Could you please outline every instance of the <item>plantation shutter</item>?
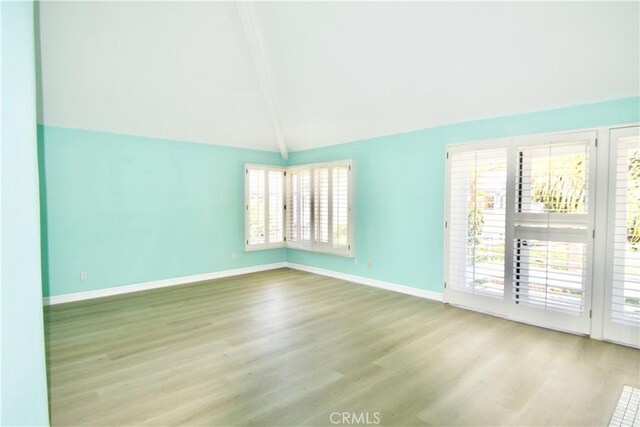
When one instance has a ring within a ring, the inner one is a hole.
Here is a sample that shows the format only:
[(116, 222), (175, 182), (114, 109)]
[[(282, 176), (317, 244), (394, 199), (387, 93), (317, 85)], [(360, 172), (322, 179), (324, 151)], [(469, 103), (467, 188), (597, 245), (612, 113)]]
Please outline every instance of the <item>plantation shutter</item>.
[(245, 165), (245, 242), (247, 250), (265, 249), (284, 246), (285, 221), (284, 210), (285, 186), (285, 170), (264, 165)]
[(299, 223), (300, 231), (300, 241), (304, 244), (309, 244), (311, 241), (311, 229), (312, 201), (311, 170), (309, 169), (304, 169), (300, 171), (300, 213), (299, 217), (300, 221)]
[(248, 202), (246, 208), (248, 212), (248, 229), (247, 244), (251, 245), (262, 244), (266, 243), (266, 238), (265, 227), (267, 210), (266, 209), (266, 182), (265, 175), (266, 171), (262, 169), (247, 169), (246, 173), (248, 182), (247, 187), (247, 193)]
[(640, 326), (640, 139), (636, 136), (618, 138), (615, 163), (615, 193), (614, 236), (612, 295), (611, 317), (613, 321), (636, 326)]
[(329, 243), (329, 168), (325, 167), (314, 168), (314, 243)]
[[(574, 314), (580, 314), (584, 311), (585, 299), (584, 291), (586, 284), (586, 243), (578, 241), (571, 241), (572, 235), (564, 236), (551, 236), (543, 240), (532, 238), (527, 238), (522, 232), (520, 236), (514, 243), (514, 285), (513, 298), (516, 303), (534, 306), (550, 310), (561, 311)], [(551, 240), (555, 237), (560, 241)]]
[(590, 150), (592, 142), (588, 135), (572, 140), (517, 148), (518, 159), (515, 194), (513, 278), (513, 302), (520, 304), (576, 315), (582, 314), (586, 310), (587, 266), (587, 249), (591, 233), (588, 229), (590, 222)]
[(284, 172), (282, 171), (268, 170), (268, 190), (269, 194), (268, 207), (268, 224), (269, 228), (268, 237), (268, 243), (284, 242), (284, 214), (283, 210), (284, 200)]
[(271, 204), (277, 203), (286, 198), (283, 216), (279, 216), (276, 210), (268, 207), (273, 217), (270, 227), (269, 238), (279, 238), (281, 231), (278, 227), (283, 219), (285, 224), (286, 246), (296, 248), (347, 256), (353, 255), (352, 237), (353, 233), (351, 204), (352, 192), (352, 164), (349, 159), (335, 162), (298, 166), (287, 169), (284, 179), (285, 187), (284, 194), (280, 192), (280, 176), (269, 177), (269, 185), (278, 186), (278, 191), (269, 190)]
[(311, 235), (312, 223), (312, 176), (310, 168), (298, 168), (288, 170), (288, 187), (287, 220), (287, 243), (289, 246), (307, 249), (311, 249), (312, 233)]
[(287, 239), (290, 244), (296, 244), (299, 240), (299, 217), (300, 213), (299, 192), (299, 184), (300, 184), (298, 172), (291, 171), (287, 174), (289, 175), (288, 184), (289, 191), (288, 191), (287, 214)]
[[(553, 219), (560, 219), (559, 225), (564, 225), (572, 218), (576, 218), (580, 226), (586, 224), (584, 215), (588, 214), (589, 195), (589, 140), (571, 143), (535, 145), (530, 147), (519, 147), (518, 152), (518, 179), (516, 183), (516, 211), (520, 214), (521, 218), (536, 221), (543, 226), (556, 225)], [(572, 217), (568, 215), (578, 215)]]
[(350, 165), (340, 165), (332, 168), (332, 174), (331, 172), (332, 182), (331, 188), (332, 194), (332, 247), (339, 249), (350, 249), (349, 235), (350, 231), (349, 216), (350, 218), (349, 193), (349, 183)]
[(501, 148), (451, 152), (449, 186), (450, 195), (449, 210), (449, 282), (447, 286), (470, 293), (501, 298), (504, 292), (505, 250), (505, 221), (507, 174), (507, 149)]

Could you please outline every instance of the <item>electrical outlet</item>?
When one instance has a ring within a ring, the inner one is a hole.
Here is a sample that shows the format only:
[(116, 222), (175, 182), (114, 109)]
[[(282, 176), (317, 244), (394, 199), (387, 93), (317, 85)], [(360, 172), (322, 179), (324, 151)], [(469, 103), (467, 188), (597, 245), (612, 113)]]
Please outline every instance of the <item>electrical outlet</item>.
[(358, 263), (358, 259), (354, 259), (354, 265), (356, 265), (357, 267)]
[(88, 279), (88, 273), (84, 271), (82, 272), (80, 272), (80, 280), (84, 281)]
[(372, 269), (373, 265), (372, 261), (368, 261), (367, 263), (367, 267), (370, 271)]
[(231, 256), (231, 260), (236, 260), (236, 253), (232, 253)]

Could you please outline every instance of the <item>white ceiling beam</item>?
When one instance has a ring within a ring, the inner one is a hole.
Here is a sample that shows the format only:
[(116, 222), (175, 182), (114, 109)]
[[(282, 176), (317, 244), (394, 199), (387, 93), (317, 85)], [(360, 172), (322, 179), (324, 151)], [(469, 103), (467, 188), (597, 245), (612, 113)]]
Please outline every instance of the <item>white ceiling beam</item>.
[(267, 66), (262, 45), (255, 24), (255, 15), (249, 2), (243, 1), (236, 1), (235, 4), (249, 49), (266, 107), (268, 111), (273, 129), (281, 154), (284, 159), (288, 159), (288, 153), (275, 103), (272, 83)]

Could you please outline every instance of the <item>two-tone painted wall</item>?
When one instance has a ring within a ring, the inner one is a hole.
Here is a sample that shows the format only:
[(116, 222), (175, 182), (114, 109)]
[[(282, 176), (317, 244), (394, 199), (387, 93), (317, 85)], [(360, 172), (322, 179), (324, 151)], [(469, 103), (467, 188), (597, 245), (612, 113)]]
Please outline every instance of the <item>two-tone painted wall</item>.
[[(508, 136), (568, 130), (635, 122), (640, 121), (640, 97), (631, 97), (611, 101), (451, 125), (292, 153), (286, 163), (275, 153), (42, 126), (39, 133), (42, 177), (43, 220), (45, 257), (45, 296), (53, 296), (285, 261), (441, 293), (443, 285), (443, 247), (445, 148), (447, 144)], [(353, 158), (355, 174), (356, 258), (348, 258), (289, 249), (244, 252), (243, 163), (294, 164)], [(80, 274), (87, 271), (87, 280), (81, 280)]]
[(32, 1), (0, 2), (1, 59), (1, 87), (2, 91), (0, 158), (1, 205), (0, 224), (0, 360), (0, 426), (43, 426), (49, 424), (48, 412), (40, 262), (41, 253), (40, 242), (36, 121), (36, 88), (33, 16), (34, 6)]
[(55, 296), (221, 271), (286, 261), (286, 249), (250, 252), (244, 252), (244, 163), (285, 164), (279, 153), (89, 131), (39, 126), (39, 147), (42, 207), (44, 296)]
[(346, 158), (353, 159), (355, 176), (356, 259), (345, 258), (289, 249), (287, 261), (365, 277), (431, 291), (442, 292), (444, 276), (444, 219), (445, 145), (500, 137), (551, 132), (635, 122), (640, 121), (640, 98), (632, 97), (618, 100), (444, 126), (300, 152), (291, 153), (288, 164), (301, 164)]

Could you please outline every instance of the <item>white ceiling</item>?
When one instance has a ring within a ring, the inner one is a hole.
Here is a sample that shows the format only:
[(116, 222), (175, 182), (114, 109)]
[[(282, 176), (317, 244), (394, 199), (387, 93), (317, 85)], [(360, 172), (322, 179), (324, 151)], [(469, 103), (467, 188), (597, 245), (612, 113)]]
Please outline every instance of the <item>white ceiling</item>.
[[(268, 2), (251, 4), (267, 72), (272, 84), (273, 101), (288, 150), (293, 151), (475, 119), (638, 95), (640, 68), (640, 2), (486, 3), (316, 3)], [(40, 27), (42, 82), (41, 122), (51, 125), (278, 151), (278, 146), (240, 19), (234, 3), (160, 2), (44, 2), (40, 4)]]

